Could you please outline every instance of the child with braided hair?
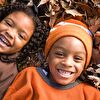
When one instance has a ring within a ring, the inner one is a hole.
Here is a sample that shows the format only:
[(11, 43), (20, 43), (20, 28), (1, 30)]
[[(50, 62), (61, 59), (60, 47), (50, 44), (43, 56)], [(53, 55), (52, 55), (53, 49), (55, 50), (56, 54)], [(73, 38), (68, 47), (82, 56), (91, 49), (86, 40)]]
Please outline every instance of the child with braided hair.
[(3, 99), (4, 100), (52, 100), (100, 100), (100, 91), (86, 83), (81, 81), (80, 79), (81, 75), (87, 68), (90, 62), (91, 57), (92, 53), (92, 43), (93, 43), (92, 39), (92, 35), (91, 33), (86, 26), (86, 25), (79, 21), (74, 19), (70, 19), (68, 20), (62, 21), (56, 25), (52, 28), (46, 41), (45, 48), (44, 52), (47, 63), (47, 66), (43, 68), (41, 67), (33, 67), (27, 68), (18, 74), (13, 83), (9, 88)]
[[(37, 62), (36, 61), (36, 56), (38, 52), (42, 49), (43, 45), (41, 45), (45, 42), (46, 32), (46, 28), (40, 21), (37, 15), (37, 12), (29, 7), (23, 4), (19, 3), (13, 3), (2, 7), (0, 10), (0, 99), (1, 99), (6, 91), (13, 81), (15, 77), (18, 73), (18, 71), (20, 71), (25, 67), (27, 67), (33, 64), (36, 66), (35, 64), (39, 63)], [(43, 38), (44, 40), (43, 42)], [(39, 50), (37, 49), (39, 48)], [(38, 57), (37, 58), (38, 60)]]

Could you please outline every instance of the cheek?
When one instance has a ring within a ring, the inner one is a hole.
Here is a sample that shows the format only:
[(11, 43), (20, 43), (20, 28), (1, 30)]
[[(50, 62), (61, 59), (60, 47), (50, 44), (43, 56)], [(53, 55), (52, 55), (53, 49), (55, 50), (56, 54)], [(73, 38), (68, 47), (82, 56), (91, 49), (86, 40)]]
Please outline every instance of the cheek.
[(15, 45), (15, 49), (18, 51), (20, 51), (26, 44), (27, 43), (21, 42), (17, 42)]
[(84, 70), (84, 66), (79, 69), (79, 70), (81, 74)]
[(6, 27), (6, 26), (1, 23), (0, 24), (0, 31), (8, 27)]
[(84, 66), (85, 68), (84, 64), (79, 70), (80, 74), (84, 71)]
[(47, 57), (47, 60), (48, 64), (53, 66), (57, 64), (59, 61), (58, 59), (51, 54)]
[(15, 41), (16, 48), (17, 47), (21, 47), (25, 46), (28, 42), (28, 40), (26, 41), (19, 38), (19, 36), (16, 36)]
[(80, 74), (84, 71), (85, 63), (82, 63), (76, 66), (78, 67), (76, 69), (79, 74)]
[(56, 65), (57, 63), (56, 59), (52, 56), (50, 54), (47, 58), (47, 62), (49, 66), (49, 70), (52, 66), (53, 69)]
[(55, 61), (53, 59), (49, 59), (49, 57), (47, 61), (49, 66), (49, 67), (53, 67), (55, 65)]

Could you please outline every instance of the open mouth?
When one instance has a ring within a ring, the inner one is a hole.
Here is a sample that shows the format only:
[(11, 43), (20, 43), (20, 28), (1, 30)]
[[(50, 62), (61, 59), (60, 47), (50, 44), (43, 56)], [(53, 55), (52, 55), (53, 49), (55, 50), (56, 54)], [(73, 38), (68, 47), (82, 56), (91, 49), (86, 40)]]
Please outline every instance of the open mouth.
[(58, 72), (61, 77), (63, 77), (67, 78), (71, 77), (74, 72), (68, 71), (61, 69), (57, 69)]
[(5, 36), (1, 35), (0, 36), (0, 41), (1, 43), (7, 45), (5, 46), (11, 47), (11, 44)]

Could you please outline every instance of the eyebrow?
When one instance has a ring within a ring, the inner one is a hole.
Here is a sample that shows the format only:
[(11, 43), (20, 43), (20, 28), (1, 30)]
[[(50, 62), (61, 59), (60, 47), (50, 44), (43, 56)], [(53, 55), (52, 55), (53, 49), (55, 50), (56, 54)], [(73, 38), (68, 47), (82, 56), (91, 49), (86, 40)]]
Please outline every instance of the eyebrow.
[(14, 22), (11, 18), (7, 17), (3, 20), (10, 20), (13, 24), (14, 25), (16, 24)]
[[(56, 46), (56, 45), (52, 48), (57, 49), (64, 49), (64, 50), (66, 49), (61, 46)], [(76, 54), (86, 54), (86, 52), (78, 51), (77, 50)]]

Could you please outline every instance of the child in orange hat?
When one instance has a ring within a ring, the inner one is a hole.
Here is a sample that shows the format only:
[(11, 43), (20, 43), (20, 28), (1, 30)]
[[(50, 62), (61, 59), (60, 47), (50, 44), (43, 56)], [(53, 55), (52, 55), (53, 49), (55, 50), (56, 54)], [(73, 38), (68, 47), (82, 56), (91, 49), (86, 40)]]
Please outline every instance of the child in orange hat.
[(11, 87), (10, 87), (3, 100), (29, 100), (100, 100), (100, 91), (93, 87), (87, 84), (80, 81), (79, 78), (84, 70), (87, 68), (90, 62), (91, 57), (92, 53), (92, 39), (91, 32), (87, 29), (86, 25), (79, 21), (72, 19), (64, 21), (63, 21), (59, 23), (52, 28), (46, 42), (44, 53), (48, 64), (47, 68), (43, 68), (39, 67), (38, 68), (34, 67), (27, 68), (25, 69), (20, 73), (19, 73)]

